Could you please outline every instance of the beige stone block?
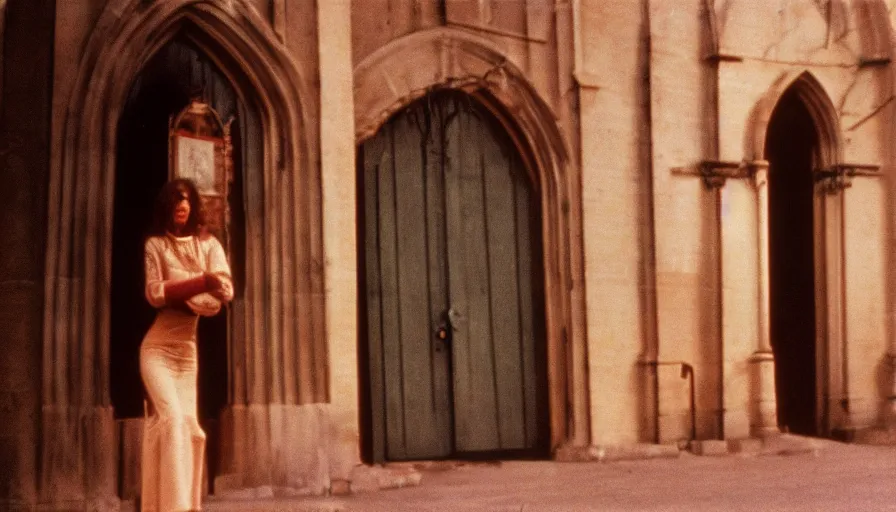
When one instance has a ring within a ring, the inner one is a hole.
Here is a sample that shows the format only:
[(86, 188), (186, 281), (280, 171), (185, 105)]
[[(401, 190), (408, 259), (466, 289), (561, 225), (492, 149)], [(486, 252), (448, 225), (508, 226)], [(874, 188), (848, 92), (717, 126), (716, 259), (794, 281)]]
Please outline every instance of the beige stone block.
[(575, 446), (567, 444), (554, 451), (553, 459), (558, 462), (580, 462), (597, 461), (602, 460), (605, 452), (600, 448), (596, 446)]
[(633, 445), (625, 446), (608, 447), (603, 450), (603, 456), (602, 460), (608, 461), (631, 460), (663, 458), (674, 458), (680, 456), (680, 451), (676, 445), (672, 444), (656, 444), (638, 443)]
[(350, 489), (352, 493), (361, 493), (372, 492), (380, 490), (380, 478), (379, 471), (382, 467), (374, 466), (369, 466), (363, 465), (355, 468), (352, 472), (350, 484)]
[(629, 460), (638, 460), (658, 458), (672, 458), (680, 456), (680, 450), (676, 444), (661, 444), (633, 443), (633, 444), (609, 446), (593, 446), (579, 447), (568, 445), (562, 447), (555, 452), (554, 459), (559, 462), (607, 462)]
[[(750, 435), (750, 421), (749, 412), (745, 404), (738, 408), (725, 411), (724, 430), (726, 437), (735, 439), (744, 438)], [(746, 404), (746, 397), (743, 403)]]
[(757, 438), (737, 438), (737, 439), (728, 439), (728, 449), (730, 453), (740, 455), (758, 455), (762, 448), (762, 440)]
[(268, 485), (253, 487), (225, 488), (217, 491), (217, 480), (215, 497), (220, 499), (235, 500), (249, 500), (272, 499), (275, 495), (273, 486)]
[(807, 454), (817, 455), (820, 450), (839, 443), (832, 441), (789, 434), (774, 434), (762, 438), (762, 455), (784, 455)]
[(328, 452), (331, 479), (350, 480), (353, 469), (360, 463), (360, 442), (356, 411), (332, 408), (330, 418), (330, 426)]
[[(329, 407), (321, 404), (299, 406), (272, 406), (272, 411), (280, 411), (283, 431), (282, 441), (276, 448), (280, 463), (278, 469), (281, 473), (275, 474), (274, 485), (298, 489), (306, 489), (313, 494), (324, 494), (329, 486), (330, 470), (329, 446), (332, 441), (330, 425)], [(277, 427), (272, 424), (272, 430)]]
[(347, 495), (351, 493), (351, 486), (349, 481), (345, 480), (332, 480), (330, 488), (330, 494), (336, 496), (343, 496)]
[[(331, 441), (330, 408), (327, 404), (293, 405), (272, 404), (268, 405), (234, 406), (225, 410), (222, 419), (223, 476), (216, 478), (216, 493), (219, 485), (224, 489), (258, 489), (266, 487), (292, 490), (301, 494), (325, 494), (330, 485), (330, 455), (329, 448)], [(238, 451), (242, 456), (236, 457), (229, 451)]]
[(728, 442), (724, 440), (697, 440), (690, 443), (690, 451), (696, 455), (705, 456), (718, 456), (727, 455), (729, 452)]
[[(850, 405), (849, 405), (851, 425), (854, 428), (859, 429), (876, 426), (880, 423), (884, 401), (878, 396), (874, 395), (868, 396), (867, 388), (862, 389), (862, 394), (857, 393), (850, 396)], [(871, 371), (864, 371), (858, 375), (864, 376), (870, 373), (872, 377), (880, 377), (879, 372), (884, 370), (873, 365), (866, 367)]]
[(290, 498), (305, 497), (313, 495), (310, 489), (306, 488), (287, 487), (277, 486), (273, 486), (272, 488), (274, 496), (279, 497)]
[(890, 427), (873, 427), (856, 430), (852, 441), (858, 444), (896, 446), (896, 428)]
[[(597, 353), (603, 355), (592, 357), (592, 365), (588, 368), (592, 389), (611, 390), (614, 392), (591, 393), (591, 442), (601, 444), (627, 444), (641, 441), (638, 410), (645, 404), (648, 390), (644, 379), (649, 368), (637, 364), (637, 351), (633, 350), (629, 352), (610, 355), (602, 353), (604, 345), (595, 343), (591, 355)], [(619, 345), (623, 345), (623, 339), (589, 337), (593, 341), (615, 341)]]
[(242, 473), (229, 473), (227, 474), (220, 474), (215, 476), (214, 480), (215, 496), (220, 496), (238, 491), (244, 487), (244, 481)]
[(657, 374), (659, 381), (659, 410), (658, 419), (659, 441), (663, 443), (670, 443), (684, 439), (690, 439), (692, 435), (692, 421), (690, 399), (690, 378), (683, 378), (682, 368), (681, 364), (664, 364), (657, 367)]
[(386, 466), (377, 466), (359, 465), (351, 473), (351, 493), (357, 493), (371, 492), (379, 490), (399, 488), (418, 485), (422, 482), (423, 474), (412, 464), (390, 464)]

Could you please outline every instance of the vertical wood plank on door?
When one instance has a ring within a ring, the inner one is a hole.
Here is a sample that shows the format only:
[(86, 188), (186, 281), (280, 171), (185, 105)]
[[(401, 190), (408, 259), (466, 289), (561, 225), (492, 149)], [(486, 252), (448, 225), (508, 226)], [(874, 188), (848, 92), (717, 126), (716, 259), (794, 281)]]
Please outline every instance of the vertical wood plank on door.
[(453, 450), (453, 439), (450, 362), (451, 355), (449, 342), (436, 339), (436, 332), (441, 322), (445, 321), (445, 316), (449, 307), (447, 275), (445, 219), (445, 193), (443, 163), (442, 115), (445, 109), (437, 109), (431, 113), (424, 153), (424, 179), (426, 190), (426, 232), (428, 264), (429, 306), (429, 331), (432, 338), (432, 376), (433, 382), (432, 395), (435, 426), (438, 431), (432, 447), (433, 456), (449, 456)]
[(456, 407), (456, 443), (458, 451), (465, 452), (492, 450), (500, 446), (498, 427), (494, 353), (492, 344), (489, 277), (488, 234), (489, 228), (485, 212), (482, 160), (482, 139), (484, 135), (480, 122), (467, 111), (460, 117), (461, 127), (457, 143), (460, 147), (459, 168), (455, 170), (459, 176), (454, 182), (459, 200), (458, 215), (449, 217), (448, 223), (459, 223), (460, 229), (455, 232), (460, 238), (449, 237), (449, 247), (464, 248), (454, 252), (455, 258), (448, 260), (451, 276), (459, 272), (464, 283), (467, 305), (466, 315), (467, 338), (454, 344)]
[[(493, 134), (481, 137), (484, 196), (485, 224), (488, 228), (486, 244), (488, 280), (490, 284), (491, 340), (494, 362), (492, 370), (496, 388), (500, 449), (521, 449), (525, 447), (525, 432), (522, 365), (521, 360), (516, 228), (515, 224), (514, 186), (510, 159), (499, 144), (502, 140)], [(482, 123), (483, 134), (491, 131), (487, 124)]]
[[(383, 345), (381, 325), (382, 310), (379, 251), (379, 200), (378, 187), (380, 167), (386, 149), (384, 142), (387, 138), (382, 135), (378, 135), (363, 145), (363, 161), (362, 178), (364, 189), (364, 234), (366, 274), (367, 338), (369, 358), (369, 379), (371, 403), (372, 455), (374, 463), (385, 460), (385, 445), (386, 433), (383, 365)], [(382, 171), (391, 173), (393, 169), (389, 168)]]
[(514, 184), (516, 237), (517, 245), (519, 309), (519, 338), (523, 376), (523, 386), (525, 410), (525, 440), (527, 448), (535, 448), (538, 441), (538, 414), (536, 354), (533, 289), (532, 285), (533, 273), (532, 262), (533, 250), (530, 230), (533, 228), (530, 198), (530, 189), (522, 178), (522, 164), (516, 156), (512, 161), (513, 170), (518, 171), (518, 178)]
[(423, 180), (423, 170), (421, 134), (425, 118), (419, 104), (397, 121), (394, 132), (394, 164), (395, 174), (398, 272), (400, 335), (404, 399), (405, 429), (405, 443), (408, 457), (414, 458), (431, 456), (432, 447), (439, 444), (438, 437), (441, 433), (434, 416), (432, 369), (431, 355), (433, 340), (429, 328), (429, 286), (427, 274), (425, 191)]
[(471, 429), (475, 428), (475, 421), (466, 410), (466, 399), (476, 391), (467, 377), (469, 373), (468, 360), (468, 322), (466, 316), (469, 310), (463, 267), (465, 257), (462, 230), (462, 220), (464, 213), (461, 203), (460, 187), (463, 146), (461, 140), (463, 127), (460, 116), (455, 116), (445, 126), (446, 152), (444, 169), (445, 177), (446, 232), (447, 244), (448, 278), (451, 308), (455, 311), (456, 317), (452, 323), (452, 344), (451, 348), (453, 360), (454, 436), (455, 449), (460, 450), (466, 444), (464, 440)]
[(394, 166), (392, 159), (392, 149), (394, 145), (394, 136), (392, 127), (387, 124), (377, 136), (383, 136), (387, 149), (383, 151), (378, 170), (379, 212), (380, 224), (378, 246), (380, 261), (381, 297), (381, 334), (383, 342), (383, 356), (382, 361), (385, 387), (386, 445), (387, 457), (391, 459), (402, 459), (406, 457), (406, 448), (404, 436), (405, 423), (404, 418), (400, 327), (397, 244), (395, 199)]

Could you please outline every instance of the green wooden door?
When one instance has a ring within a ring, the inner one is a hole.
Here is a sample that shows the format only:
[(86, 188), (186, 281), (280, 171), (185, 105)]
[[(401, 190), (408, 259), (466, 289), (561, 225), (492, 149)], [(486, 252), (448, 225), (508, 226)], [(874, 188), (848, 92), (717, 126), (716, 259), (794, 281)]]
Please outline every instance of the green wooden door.
[(516, 150), (496, 122), (464, 96), (446, 93), (421, 100), (396, 116), (361, 148), (364, 223), (365, 279), (373, 460), (436, 458), (465, 453), (536, 449), (543, 436), (541, 379), (543, 362), (543, 343), (538, 315), (537, 215), (530, 185)]

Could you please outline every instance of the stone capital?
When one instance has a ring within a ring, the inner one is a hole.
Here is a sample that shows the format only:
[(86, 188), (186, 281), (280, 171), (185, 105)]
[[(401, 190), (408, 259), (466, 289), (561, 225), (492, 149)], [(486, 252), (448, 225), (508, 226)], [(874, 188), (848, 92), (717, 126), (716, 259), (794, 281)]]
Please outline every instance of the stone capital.
[(857, 176), (880, 176), (879, 170), (880, 166), (875, 164), (839, 163), (826, 168), (814, 171), (814, 179), (826, 193), (833, 195), (846, 189), (852, 187), (852, 179)]
[(705, 160), (700, 162), (699, 169), (699, 174), (702, 177), (707, 188), (712, 189), (721, 188), (729, 178), (742, 178), (747, 177), (746, 170), (742, 162), (733, 161)]
[(745, 162), (749, 175), (752, 177), (754, 186), (758, 189), (767, 186), (768, 182), (769, 162), (765, 160), (755, 160), (753, 161)]

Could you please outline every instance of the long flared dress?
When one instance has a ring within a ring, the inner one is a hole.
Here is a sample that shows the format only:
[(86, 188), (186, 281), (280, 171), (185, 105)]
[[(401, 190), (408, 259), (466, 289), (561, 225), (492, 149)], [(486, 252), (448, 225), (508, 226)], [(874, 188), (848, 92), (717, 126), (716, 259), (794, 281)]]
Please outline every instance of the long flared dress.
[(222, 280), (224, 301), (232, 300), (233, 292), (231, 273), (222, 245), (212, 236), (179, 236), (150, 237), (145, 245), (146, 299), (160, 311), (140, 346), (140, 372), (148, 395), (142, 453), (142, 481), (141, 508), (143, 512), (170, 512), (200, 509), (202, 488), (205, 436), (197, 419), (197, 374), (198, 368), (196, 338), (198, 315), (211, 316), (219, 311), (222, 302), (209, 294), (200, 294), (187, 301), (187, 307), (167, 304), (164, 291), (166, 282), (193, 278), (208, 272), (216, 274)]

